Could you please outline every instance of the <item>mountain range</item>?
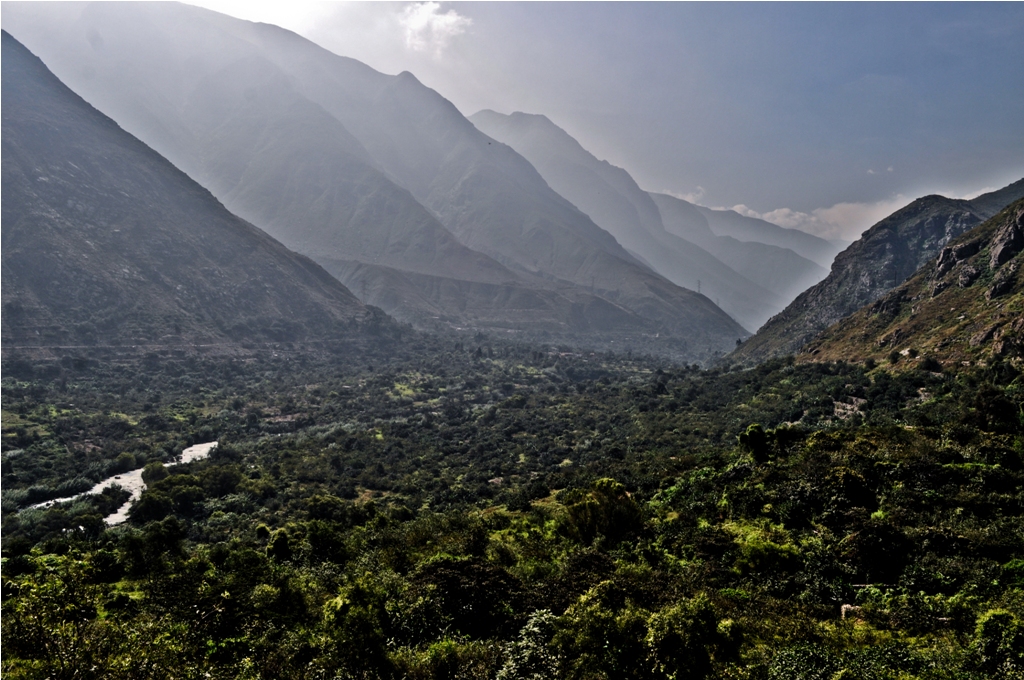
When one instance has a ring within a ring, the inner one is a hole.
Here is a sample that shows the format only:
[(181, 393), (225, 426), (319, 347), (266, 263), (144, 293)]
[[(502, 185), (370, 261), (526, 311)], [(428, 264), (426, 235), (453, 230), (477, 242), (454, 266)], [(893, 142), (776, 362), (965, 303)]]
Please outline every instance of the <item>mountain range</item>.
[[(799, 294), (825, 277), (828, 270), (790, 248), (771, 244), (766, 241), (779, 241), (779, 226), (760, 220), (761, 228), (753, 233), (745, 234), (761, 240), (742, 240), (730, 235), (722, 235), (712, 230), (712, 221), (721, 213), (734, 211), (717, 211), (692, 204), (680, 198), (665, 194), (651, 193), (651, 197), (659, 208), (666, 230), (701, 247), (734, 271), (772, 292), (787, 304)], [(775, 312), (761, 318), (758, 327)], [(826, 252), (827, 246), (821, 245), (816, 251)]]
[[(505, 331), (596, 346), (639, 347), (689, 361), (705, 361), (729, 351), (746, 338), (730, 358), (747, 363), (796, 351), (819, 332), (898, 286), (951, 241), (1024, 194), (1024, 181), (969, 201), (926, 196), (878, 223), (831, 261), (841, 244), (728, 210), (710, 208), (640, 188), (627, 171), (597, 158), (545, 116), (482, 111), (469, 118), (409, 73), (388, 76), (352, 59), (340, 57), (289, 31), (179, 4), (4, 3), (3, 19), (73, 90), (206, 189), (229, 218), (243, 220), (321, 265), (308, 270), (340, 281), (348, 320), (374, 313), (367, 303), (422, 328)], [(59, 197), (29, 190), (30, 164), (46, 154), (5, 129), (6, 220), (42, 213)], [(125, 341), (113, 328), (128, 329), (102, 315), (98, 328), (79, 303), (73, 324), (39, 318), (35, 330), (60, 327), (60, 342)], [(226, 337), (251, 324), (260, 338), (323, 334), (304, 311), (288, 322), (218, 321), (206, 338)], [(58, 248), (58, 229), (51, 225), (34, 245), (4, 235), (5, 250)], [(65, 177), (65, 190), (87, 194), (95, 177)], [(27, 293), (19, 310), (47, 307)], [(178, 319), (167, 338), (190, 325)], [(182, 234), (182, 244), (195, 246), (194, 235)], [(68, 196), (66, 206), (88, 204)], [(198, 326), (180, 336), (202, 335)]]
[(787, 302), (725, 265), (704, 249), (666, 230), (658, 207), (650, 195), (639, 187), (627, 171), (596, 158), (567, 133), (544, 116), (515, 113), (507, 116), (486, 109), (469, 118), (479, 129), (494, 139), (510, 146), (529, 161), (552, 188), (584, 212), (632, 254), (677, 285), (702, 292), (747, 328), (755, 329)]
[(701, 206), (696, 206), (706, 219), (710, 228), (716, 235), (734, 238), (742, 242), (756, 242), (789, 249), (825, 268), (832, 262), (836, 254), (848, 244), (842, 241), (832, 242), (796, 229), (782, 227), (758, 218), (742, 215), (734, 210), (726, 209), (714, 209)]
[(661, 336), (684, 355), (694, 360), (729, 349), (748, 332), (705, 296), (679, 286), (652, 270), (546, 183), (526, 158), (481, 133), (446, 100), (407, 73), (390, 76), (329, 52), (281, 28), (242, 21), (197, 8), (173, 4), (3, 5), (3, 22), (69, 86), (206, 187), (232, 211), (320, 263), (366, 300), (407, 321), (455, 326), (488, 326), (512, 330), (537, 329), (632, 338)]
[(344, 286), (309, 259), (288, 250), (264, 232), (232, 214), (206, 190), (63, 85), (36, 57), (4, 31), (2, 37), (2, 299), (2, 338), (5, 353), (19, 349), (43, 351), (77, 346), (155, 348), (206, 346), (232, 351), (253, 343), (335, 342), (371, 324), (387, 323), (380, 312), (365, 307)]
[(551, 187), (570, 201), (616, 238), (626, 249), (676, 284), (703, 292), (747, 328), (757, 329), (769, 318), (783, 309), (796, 295), (826, 276), (827, 272), (815, 259), (827, 266), (840, 247), (819, 237), (726, 210), (713, 210), (667, 195), (644, 192), (627, 171), (597, 158), (545, 116), (518, 112), (507, 115), (484, 109), (469, 119), (487, 135), (512, 147), (530, 161)]
[(970, 200), (952, 199), (936, 195), (922, 197), (875, 224), (835, 259), (828, 277), (798, 296), (783, 312), (769, 320), (753, 337), (747, 340), (730, 355), (731, 359), (747, 363), (757, 363), (766, 359), (796, 352), (819, 333), (866, 305), (871, 304), (912, 276), (927, 262), (936, 256), (952, 240), (988, 219), (1009, 203), (1024, 196), (1024, 178), (1002, 189)]

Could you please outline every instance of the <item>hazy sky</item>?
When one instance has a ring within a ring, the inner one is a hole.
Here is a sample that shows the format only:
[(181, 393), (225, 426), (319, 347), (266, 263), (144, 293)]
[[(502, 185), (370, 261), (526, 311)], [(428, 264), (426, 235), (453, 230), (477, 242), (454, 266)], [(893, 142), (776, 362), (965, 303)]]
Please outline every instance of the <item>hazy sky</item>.
[(673, 193), (713, 207), (729, 207), (824, 235), (849, 238), (918, 195), (970, 196), (1024, 177), (1024, 3), (690, 4), (664, 3), (301, 3), (202, 0), (194, 3), (240, 17), (283, 25), (339, 54), (354, 57), (388, 74), (407, 70), (452, 101), (467, 116), (482, 108), (545, 114), (599, 157), (626, 168), (644, 189)]

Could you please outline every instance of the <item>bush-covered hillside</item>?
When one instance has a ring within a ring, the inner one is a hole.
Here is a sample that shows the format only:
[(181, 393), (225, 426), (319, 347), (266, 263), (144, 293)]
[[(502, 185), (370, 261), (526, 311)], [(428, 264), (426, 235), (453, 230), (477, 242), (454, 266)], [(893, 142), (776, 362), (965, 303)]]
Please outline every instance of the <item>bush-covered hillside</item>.
[[(3, 670), (6, 677), (200, 678), (1019, 678), (1024, 671), (1024, 377), (1003, 361), (954, 373), (923, 370), (891, 372), (889, 365), (775, 361), (750, 370), (703, 371), (645, 360), (493, 343), (418, 340), (398, 352), (346, 363), (281, 356), (246, 361), (157, 359), (122, 365), (67, 361), (46, 366), (9, 363), (3, 372)], [(110, 474), (143, 467), (149, 486), (124, 525), (107, 527), (103, 520), (127, 495), (117, 489), (52, 507), (29, 509), (34, 503), (83, 491)], [(189, 444), (219, 440), (210, 459), (170, 468), (164, 465)]]

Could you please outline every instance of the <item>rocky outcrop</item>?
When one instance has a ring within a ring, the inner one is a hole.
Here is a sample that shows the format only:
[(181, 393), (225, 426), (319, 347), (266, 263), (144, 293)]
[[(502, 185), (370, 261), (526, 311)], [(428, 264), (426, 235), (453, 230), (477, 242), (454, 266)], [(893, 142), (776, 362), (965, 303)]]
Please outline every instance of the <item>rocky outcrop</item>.
[(980, 273), (979, 268), (969, 265), (965, 265), (960, 272), (957, 279), (958, 286), (961, 288), (965, 288), (971, 285), (978, 277)]
[(1023, 199), (946, 246), (934, 260), (897, 288), (821, 333), (802, 350), (798, 357), (815, 361), (837, 360), (884, 359), (900, 364), (908, 357), (920, 356), (949, 365), (1003, 359), (1019, 364), (1024, 354), (1024, 283), (1019, 275), (1024, 259), (1024, 248), (1018, 247), (1012, 257), (1005, 254), (1012, 251), (1024, 212)]
[(943, 248), (936, 263), (936, 275), (941, 276), (953, 268), (958, 263), (976, 254), (979, 250), (981, 245), (978, 241), (947, 248)]
[(1024, 227), (1022, 223), (1024, 219), (1024, 211), (1017, 213), (1012, 221), (1007, 223), (995, 236), (990, 251), (990, 267), (994, 269), (1009, 261), (1024, 248)]
[(996, 274), (990, 287), (986, 292), (986, 299), (991, 300), (1003, 296), (1012, 290), (1016, 282), (1019, 267), (1017, 262), (1010, 262), (1005, 264)]
[[(751, 363), (795, 352), (828, 327), (883, 296), (913, 275), (930, 260), (937, 257), (929, 272), (929, 295), (935, 297), (954, 284), (961, 288), (975, 284), (981, 277), (981, 269), (975, 257), (985, 245), (974, 239), (946, 245), (990, 217), (997, 198), (1009, 202), (1024, 196), (1023, 180), (1001, 190), (970, 201), (931, 196), (919, 199), (868, 229), (862, 237), (836, 258), (828, 277), (796, 298), (783, 312), (769, 320), (757, 333), (730, 355), (731, 359)], [(999, 257), (1006, 261), (1020, 250), (1020, 229), (1007, 227), (993, 243), (992, 249), (1001, 248)]]

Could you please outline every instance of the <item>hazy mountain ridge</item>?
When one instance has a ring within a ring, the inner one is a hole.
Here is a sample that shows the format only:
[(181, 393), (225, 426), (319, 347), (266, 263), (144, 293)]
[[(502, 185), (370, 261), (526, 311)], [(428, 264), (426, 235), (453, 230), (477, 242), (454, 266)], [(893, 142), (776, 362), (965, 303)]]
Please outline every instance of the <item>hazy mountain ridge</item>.
[(802, 349), (800, 357), (816, 361), (872, 359), (910, 362), (917, 356), (949, 365), (1021, 356), (1024, 350), (1024, 200), (1018, 200), (995, 217), (953, 239), (912, 277), (873, 303), (862, 308), (824, 331)]
[[(660, 214), (656, 205), (637, 185), (627, 171), (595, 157), (566, 132), (543, 115), (516, 112), (506, 115), (489, 110), (481, 110), (468, 118), (475, 126), (489, 136), (510, 145), (534, 165), (549, 184), (572, 203), (586, 212), (586, 208), (560, 190), (560, 186), (586, 198), (586, 202), (600, 209), (600, 216), (588, 212), (589, 216), (621, 242), (620, 233), (624, 236), (629, 235), (624, 227), (642, 227), (644, 231), (653, 234), (663, 230)], [(581, 180), (594, 182), (597, 186), (587, 187)], [(587, 188), (593, 188), (590, 194), (582, 194)], [(582, 178), (573, 177), (573, 173), (581, 173)], [(604, 220), (613, 228), (601, 225)]]
[[(154, 141), (156, 149), (212, 191), (234, 212), (258, 225), (289, 246), (311, 256), (352, 257), (428, 273), (456, 273), (472, 280), (512, 282), (516, 277), (491, 259), (465, 248), (404, 189), (383, 176), (359, 141), (334, 117), (296, 90), (290, 77), (248, 41), (219, 29), (235, 20), (207, 11), (170, 5), (147, 6), (90, 4), (68, 8), (57, 2), (51, 10), (31, 8), (36, 14), (14, 14), (16, 26), (31, 21), (29, 34), (51, 29), (61, 36), (61, 43), (39, 40), (53, 60), (61, 64), (73, 88), (100, 103), (140, 138)], [(188, 21), (198, 11), (203, 21)], [(119, 25), (129, 23), (136, 30), (128, 31)]]
[(731, 236), (719, 236), (711, 229), (708, 219), (700, 207), (673, 196), (655, 193), (650, 193), (661, 214), (666, 231), (701, 247), (731, 269), (788, 302), (827, 275), (827, 270), (805, 257), (786, 247), (753, 241), (744, 241)]
[(696, 206), (708, 221), (710, 229), (718, 236), (731, 236), (740, 241), (762, 243), (789, 249), (825, 268), (831, 263), (841, 247), (829, 241), (797, 229), (785, 228), (764, 220), (739, 214), (733, 210), (708, 208), (701, 206)]
[(911, 276), (951, 240), (992, 216), (992, 205), (1013, 196), (1024, 197), (1024, 179), (1003, 189), (969, 201), (933, 195), (920, 198), (871, 227), (853, 244), (837, 257), (827, 278), (801, 295), (784, 311), (772, 319), (730, 356), (741, 361), (754, 362), (795, 352), (819, 333), (865, 305), (873, 302)]
[(4, 31), (3, 36), (3, 337), (5, 353), (23, 346), (154, 344), (176, 346), (199, 344), (238, 345), (243, 342), (326, 340), (340, 338), (374, 316), (335, 279), (307, 258), (291, 252), (252, 225), (229, 213), (212, 195), (64, 86), (38, 59)]
[(410, 72), (387, 77), (357, 61), (341, 57), (278, 27), (230, 20), (218, 19), (231, 31), (260, 46), (263, 55), (288, 73), (297, 89), (345, 124), (382, 169), (436, 214), (461, 242), (514, 268), (549, 279), (559, 279), (621, 295), (628, 289), (638, 293), (646, 286), (621, 286), (635, 276), (635, 260), (608, 234), (548, 187), (532, 165), (511, 149), (493, 144), (442, 96), (421, 84)]
[(737, 271), (726, 266), (704, 249), (665, 230), (658, 207), (650, 195), (639, 187), (626, 170), (597, 159), (567, 133), (542, 115), (515, 113), (507, 116), (486, 110), (475, 114), (469, 118), (480, 130), (497, 140), (510, 145), (534, 165), (548, 184), (616, 238), (620, 244), (659, 273), (678, 285), (693, 290), (698, 288), (744, 326), (755, 329), (784, 305), (785, 300), (747, 279)]
[[(559, 292), (572, 282), (578, 295), (592, 292), (647, 319), (643, 332), (669, 332), (691, 347), (694, 358), (731, 347), (744, 330), (706, 298), (676, 287), (634, 260), (614, 239), (554, 192), (522, 157), (479, 132), (448, 102), (407, 74), (388, 77), (278, 28), (241, 21), (196, 8), (174, 5), (111, 6), (103, 3), (78, 7), (5, 7), (5, 22), (26, 34), (60, 73), (65, 72), (103, 107), (108, 100), (131, 118), (144, 139), (151, 135), (177, 148), (171, 159), (198, 177), (208, 173), (221, 176), (209, 181), (232, 207), (316, 257), (316, 239), (342, 222), (347, 229), (364, 216), (366, 225), (388, 224), (398, 238), (377, 240), (373, 252), (346, 252), (355, 245), (336, 239), (325, 257), (411, 270), (399, 255), (435, 257), (434, 267), (413, 269), (416, 273), (503, 285), (525, 275), (527, 288), (545, 287)], [(337, 122), (340, 150), (315, 162), (299, 154), (312, 178), (319, 169), (341, 167), (353, 192), (342, 186), (311, 194), (312, 179), (287, 184), (298, 170), (276, 171), (266, 162), (278, 141), (260, 137), (264, 132), (291, 129), (312, 153), (323, 153), (301, 123), (317, 119), (321, 110)], [(255, 114), (260, 114), (258, 87), (227, 87), (234, 100), (208, 99), (217, 88), (195, 76), (228, 78), (226, 68), (237, 77), (270, 82), (280, 73), (286, 85), (267, 94), (296, 101), (306, 117), (280, 129), (273, 115), (253, 126), (244, 143), (231, 146), (239, 156), (222, 163), (217, 146), (243, 133)], [(465, 246), (478, 252), (466, 259), (440, 237), (414, 242), (425, 231), (418, 227), (404, 233), (398, 224), (420, 209), (411, 199), (428, 207), (418, 215), (424, 225), (438, 216), (444, 226), (431, 226), (438, 235), (446, 228)], [(360, 199), (372, 204), (349, 215), (337, 210), (317, 228), (308, 228), (309, 210), (356, 205)], [(163, 46), (188, 35), (157, 59), (146, 50), (132, 52), (139, 44)], [(133, 60), (130, 79), (118, 81), (117, 54)], [(376, 190), (353, 194), (361, 180)], [(194, 104), (197, 96), (210, 104), (204, 111)], [(295, 198), (275, 195), (295, 188)], [(144, 96), (133, 99), (132, 88), (144, 90)], [(468, 263), (475, 263), (473, 272), (462, 274)], [(396, 192), (388, 177), (405, 188)], [(181, 141), (183, 129), (195, 139)], [(225, 178), (242, 178), (234, 187)], [(138, 74), (156, 73), (149, 81)]]

